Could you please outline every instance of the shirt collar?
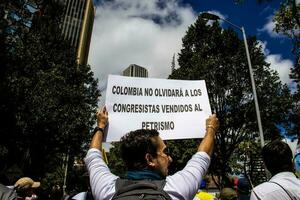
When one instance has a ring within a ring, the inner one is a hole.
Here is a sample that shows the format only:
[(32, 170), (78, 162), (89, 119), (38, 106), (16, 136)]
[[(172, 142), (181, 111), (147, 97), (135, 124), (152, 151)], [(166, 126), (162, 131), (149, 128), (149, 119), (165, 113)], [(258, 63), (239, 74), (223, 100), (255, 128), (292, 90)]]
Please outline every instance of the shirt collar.
[(283, 178), (292, 177), (296, 177), (294, 173), (290, 172), (281, 172), (276, 174), (269, 180), (274, 180), (278, 178)]

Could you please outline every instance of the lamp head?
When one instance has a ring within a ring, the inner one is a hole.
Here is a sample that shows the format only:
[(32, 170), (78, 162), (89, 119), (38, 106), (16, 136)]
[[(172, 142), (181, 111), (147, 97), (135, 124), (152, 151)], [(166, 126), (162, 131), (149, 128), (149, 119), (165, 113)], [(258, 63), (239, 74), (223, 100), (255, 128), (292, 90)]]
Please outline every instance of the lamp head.
[(203, 13), (201, 13), (200, 16), (201, 18), (211, 20), (219, 20), (220, 18), (220, 17), (214, 14), (209, 13), (205, 12)]

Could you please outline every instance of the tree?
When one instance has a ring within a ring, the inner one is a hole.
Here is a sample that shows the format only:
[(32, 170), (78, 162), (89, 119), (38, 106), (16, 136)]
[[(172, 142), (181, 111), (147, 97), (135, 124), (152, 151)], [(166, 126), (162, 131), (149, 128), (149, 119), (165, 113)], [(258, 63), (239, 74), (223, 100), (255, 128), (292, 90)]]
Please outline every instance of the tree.
[[(15, 146), (14, 139), (11, 135), (12, 132), (16, 132), (15, 103), (13, 98), (13, 94), (9, 87), (9, 84), (6, 80), (11, 66), (10, 53), (12, 57), (16, 45), (20, 39), (28, 31), (28, 27), (25, 25), (28, 20), (29, 16), (25, 14), (27, 10), (26, 11), (25, 1), (4, 1), (0, 3), (0, 60), (1, 64), (0, 75), (1, 80), (0, 85), (0, 91), (1, 95), (0, 102), (0, 109), (2, 126), (0, 128), (1, 138), (5, 138), (5, 140), (1, 140), (0, 145), (1, 154), (1, 158), (0, 162), (2, 165), (0, 168), (0, 174), (8, 174), (6, 169), (10, 168), (11, 169), (14, 163), (10, 162), (9, 156), (15, 157), (9, 149), (10, 144)], [(0, 180), (5, 181), (10, 185), (9, 180)], [(17, 172), (14, 168), (12, 171)]]
[(110, 170), (111, 168), (112, 173), (116, 174), (121, 177), (125, 177), (126, 169), (125, 163), (123, 161), (120, 156), (121, 156), (120, 147), (120, 143), (118, 142), (113, 142), (112, 144), (112, 148), (110, 150), (108, 157), (108, 163)]
[(97, 88), (97, 80), (93, 79), (93, 74), (89, 65), (78, 65), (76, 62), (76, 53), (74, 48), (70, 46), (69, 42), (64, 40), (59, 29), (61, 20), (62, 8), (58, 1), (44, 1), (40, 8), (41, 10), (35, 14), (30, 29), (19, 37), (14, 37), (15, 43), (10, 46), (6, 45), (5, 57), (7, 58), (4, 63), (5, 69), (1, 74), (3, 78), (1, 88), (5, 92), (0, 94), (6, 100), (1, 102), (1, 119), (8, 119), (9, 123), (5, 124), (1, 127), (1, 137), (5, 136), (6, 140), (1, 141), (0, 146), (6, 148), (9, 154), (7, 162), (10, 166), (15, 165), (22, 170), (23, 174), (38, 179), (45, 178), (47, 174), (54, 172), (62, 166), (62, 155), (69, 151), (71, 166), (74, 157), (80, 153), (84, 144), (89, 139), (88, 134), (94, 122), (94, 117), (92, 113), (95, 113), (98, 98), (101, 94)]
[(175, 69), (175, 54), (173, 54), (173, 56), (171, 64), (171, 73), (173, 73)]
[(257, 185), (263, 181), (267, 181), (267, 178), (265, 173), (262, 172), (266, 169), (264, 169), (263, 161), (261, 156), (261, 152), (260, 143), (259, 143), (254, 140), (250, 141), (245, 141), (240, 143), (233, 153), (232, 157), (230, 161), (230, 165), (232, 169), (234, 174), (242, 174), (246, 176), (253, 185)]
[[(290, 39), (291, 39), (293, 46), (290, 51), (295, 55), (295, 59), (294, 66), (291, 70), (290, 77), (297, 85), (297, 92), (293, 95), (294, 100), (293, 104), (293, 108), (290, 114), (291, 125), (287, 129), (287, 135), (291, 135), (293, 136), (297, 135), (300, 140), (300, 128), (299, 124), (300, 116), (300, 86), (299, 82), (300, 78), (300, 33), (300, 3), (296, 0), (284, 0), (281, 4), (279, 9), (275, 13), (274, 18), (273, 16), (273, 21), (275, 25), (274, 31), (285, 36)], [(258, 3), (263, 3), (271, 0), (257, 0)], [(243, 0), (235, 0), (236, 3), (241, 3)]]
[[(232, 29), (222, 30), (217, 22), (207, 26), (207, 21), (199, 17), (195, 23), (190, 26), (183, 39), (183, 47), (179, 55), (178, 62), (180, 67), (175, 70), (168, 78), (175, 79), (198, 80), (205, 80), (207, 88), (212, 111), (217, 114), (220, 121), (220, 127), (216, 137), (215, 151), (210, 169), (212, 174), (217, 175), (221, 181), (218, 183), (221, 187), (222, 182), (230, 171), (229, 161), (234, 151), (242, 141), (253, 140), (257, 137), (258, 130), (247, 61), (243, 42)], [(289, 90), (286, 85), (282, 85), (276, 72), (270, 69), (269, 64), (264, 61), (265, 58), (255, 38), (251, 37), (248, 41), (257, 89), (258, 99), (261, 111), (264, 134), (266, 138), (279, 137), (279, 125), (283, 126), (288, 122), (287, 117), (291, 108), (291, 98)]]
[(275, 14), (273, 20), (275, 24), (275, 28), (274, 30), (278, 33), (284, 34), (285, 35), (293, 41), (294, 47), (291, 51), (296, 54), (294, 55), (299, 55), (300, 39), (300, 35), (299, 31), (300, 27), (300, 4), (295, 0), (285, 0), (281, 5), (279, 9)]
[(293, 135), (297, 134), (300, 139), (300, 128), (299, 124), (300, 116), (300, 62), (300, 4), (295, 0), (285, 0), (281, 5), (279, 9), (275, 14), (273, 20), (275, 24), (275, 31), (284, 35), (291, 39), (293, 43), (293, 47), (291, 51), (295, 56), (295, 64), (291, 71), (290, 77), (297, 85), (297, 91), (294, 96), (295, 101), (293, 105), (294, 107), (291, 119), (294, 123), (293, 124), (294, 127), (288, 133)]

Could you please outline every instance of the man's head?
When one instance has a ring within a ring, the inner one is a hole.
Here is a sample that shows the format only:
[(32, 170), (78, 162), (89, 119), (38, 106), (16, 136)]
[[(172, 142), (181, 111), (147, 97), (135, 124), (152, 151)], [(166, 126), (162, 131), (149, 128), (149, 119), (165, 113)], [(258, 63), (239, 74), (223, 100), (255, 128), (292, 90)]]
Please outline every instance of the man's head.
[(293, 166), (293, 160), (292, 162), (293, 157), (292, 152), (290, 148), (287, 143), (280, 141), (282, 140), (274, 140), (263, 147), (262, 152), (262, 156), (267, 169), (271, 172), (272, 176), (280, 172), (282, 172), (287, 171), (292, 172), (294, 171)]
[(140, 129), (135, 131), (130, 132), (121, 138), (121, 156), (126, 165), (129, 170), (136, 170), (149, 169), (157, 171), (164, 177), (168, 175), (168, 166), (172, 160), (170, 156), (168, 155), (167, 148), (163, 140), (159, 137), (159, 133), (155, 130)]

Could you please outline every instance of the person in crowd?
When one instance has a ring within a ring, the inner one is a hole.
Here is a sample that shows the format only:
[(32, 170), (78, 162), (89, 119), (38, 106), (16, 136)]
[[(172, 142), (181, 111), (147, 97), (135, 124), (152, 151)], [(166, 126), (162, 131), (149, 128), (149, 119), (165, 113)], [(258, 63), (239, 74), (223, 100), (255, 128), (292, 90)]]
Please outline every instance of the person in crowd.
[(24, 178), (21, 178), (14, 184), (14, 188), (17, 193), (18, 197), (18, 199), (29, 200), (33, 200), (37, 199), (36, 191), (40, 186), (40, 182), (36, 182), (31, 179), (32, 178), (26, 177), (22, 177)]
[(280, 140), (274, 140), (263, 147), (262, 151), (262, 155), (264, 163), (268, 171), (271, 173), (272, 177), (269, 181), (263, 183), (257, 186), (252, 190), (250, 200), (283, 200), (300, 199), (300, 180), (295, 176), (294, 172), (294, 168), (293, 157), (292, 152), (289, 146), (284, 142)]
[(216, 197), (212, 194), (208, 192), (208, 178), (207, 180), (203, 179), (200, 185), (200, 189), (197, 193), (194, 199), (192, 200), (216, 200)]
[[(143, 129), (130, 132), (121, 138), (121, 156), (127, 168), (127, 179), (136, 180), (158, 180), (165, 179), (165, 183), (163, 190), (173, 199), (188, 200), (193, 199), (200, 185), (202, 178), (205, 174), (210, 164), (210, 158), (213, 152), (215, 134), (219, 126), (218, 120), (215, 114), (206, 119), (206, 134), (198, 147), (198, 151), (188, 162), (184, 169), (168, 177), (168, 167), (172, 160), (167, 150), (168, 149), (163, 140), (159, 137), (159, 133), (155, 130), (151, 130)], [(116, 192), (116, 182), (119, 177), (111, 173), (108, 167), (104, 161), (101, 152), (102, 146), (103, 130), (106, 126), (108, 122), (108, 114), (105, 107), (97, 113), (97, 123), (91, 143), (90, 148), (86, 155), (85, 162), (90, 175), (91, 187), (94, 199), (101, 200), (111, 199)]]
[(92, 194), (90, 186), (89, 174), (86, 171), (82, 176), (85, 182), (86, 187), (86, 191), (78, 193), (71, 197), (70, 199), (77, 200), (94, 200)]
[(231, 188), (226, 187), (222, 189), (219, 195), (219, 199), (222, 200), (238, 200), (238, 196), (235, 190)]
[(251, 189), (248, 179), (246, 177), (242, 177), (238, 179), (237, 188), (238, 200), (250, 200), (250, 187)]
[(0, 183), (0, 200), (15, 200), (17, 199), (17, 195), (13, 189), (11, 189)]
[(51, 188), (51, 189), (48, 194), (48, 199), (54, 200), (58, 200), (65, 199), (65, 196), (64, 196), (62, 187), (58, 184), (60, 183), (54, 183)]
[[(2, 154), (0, 156), (0, 200), (13, 200), (17, 198), (17, 195), (13, 189), (8, 186), (10, 183), (8, 177), (6, 176), (7, 162), (7, 152), (6, 154), (4, 150)], [(1, 146), (0, 148), (0, 153), (1, 151)]]
[(295, 171), (295, 173), (298, 178), (300, 178), (300, 140), (298, 140), (298, 142), (294, 158), (295, 166), (296, 173)]

